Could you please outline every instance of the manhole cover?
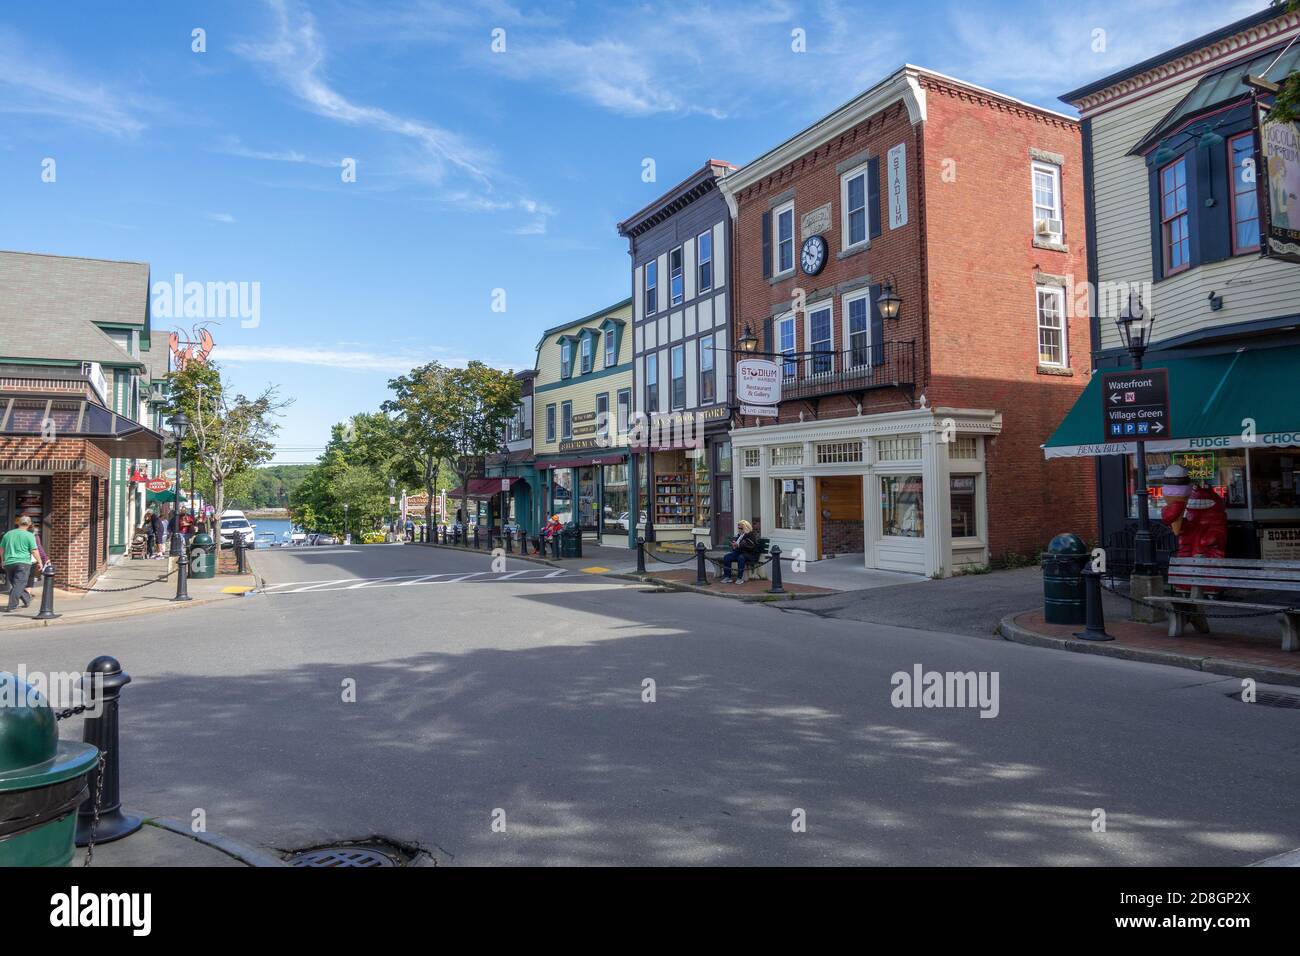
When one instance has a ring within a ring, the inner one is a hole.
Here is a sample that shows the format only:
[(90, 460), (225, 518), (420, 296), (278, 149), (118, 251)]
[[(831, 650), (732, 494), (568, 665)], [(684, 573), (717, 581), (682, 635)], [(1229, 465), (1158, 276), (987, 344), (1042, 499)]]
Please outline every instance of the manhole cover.
[[(1300, 709), (1300, 696), (1266, 691), (1260, 691), (1252, 703), (1260, 705), (1289, 709)], [(1244, 702), (1240, 691), (1232, 691), (1225, 696)]]
[(287, 859), (287, 865), (295, 867), (395, 867), (399, 864), (393, 858), (378, 850), (369, 847), (349, 846), (319, 848), (296, 853)]

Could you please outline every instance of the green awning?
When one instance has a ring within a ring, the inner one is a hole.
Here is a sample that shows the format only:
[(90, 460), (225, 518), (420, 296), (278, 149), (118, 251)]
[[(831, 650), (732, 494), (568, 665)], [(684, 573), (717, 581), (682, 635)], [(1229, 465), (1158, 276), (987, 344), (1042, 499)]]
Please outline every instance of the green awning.
[[(1244, 348), (1231, 353), (1152, 363), (1150, 367), (1168, 369), (1171, 426), (1169, 437), (1144, 443), (1151, 452), (1300, 446), (1300, 345), (1276, 348)], [(1136, 452), (1136, 441), (1107, 441), (1103, 431), (1102, 371), (1124, 371), (1123, 367), (1095, 371), (1087, 387), (1050, 439), (1042, 447), (1047, 458), (1127, 454)]]
[[(174, 503), (176, 499), (176, 493), (173, 487), (161, 492), (146, 491), (146, 502)], [(181, 502), (188, 502), (188, 495), (182, 491), (180, 496)]]

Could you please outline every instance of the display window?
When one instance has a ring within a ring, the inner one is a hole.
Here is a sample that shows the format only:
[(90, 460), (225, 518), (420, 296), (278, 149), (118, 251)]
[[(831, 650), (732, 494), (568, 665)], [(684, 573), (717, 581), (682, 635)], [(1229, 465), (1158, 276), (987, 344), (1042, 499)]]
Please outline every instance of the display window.
[(805, 497), (804, 480), (800, 478), (775, 478), (773, 482), (775, 501), (775, 527), (782, 530), (805, 530)]
[(606, 532), (617, 529), (628, 530), (630, 503), (630, 492), (628, 476), (628, 465), (624, 463), (603, 466), (603, 480), (604, 484), (603, 497), (603, 522)]
[(893, 537), (924, 537), (924, 489), (922, 476), (918, 474), (906, 475), (888, 475), (880, 477), (881, 535)]
[(977, 500), (976, 496), (978, 476), (970, 475), (952, 475), (949, 480), (950, 494), (951, 536), (955, 538), (972, 538), (980, 536), (977, 517)]

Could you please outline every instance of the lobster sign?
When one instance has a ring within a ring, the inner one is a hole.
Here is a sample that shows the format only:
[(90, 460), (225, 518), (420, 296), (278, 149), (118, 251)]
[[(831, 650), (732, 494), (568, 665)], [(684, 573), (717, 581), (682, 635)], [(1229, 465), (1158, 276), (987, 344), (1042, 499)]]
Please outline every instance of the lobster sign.
[(194, 339), (182, 339), (179, 330), (171, 332), (168, 337), (169, 346), (173, 359), (173, 366), (176, 371), (183, 371), (190, 362), (204, 362), (214, 347), (214, 341), (207, 327), (196, 326), (191, 329)]

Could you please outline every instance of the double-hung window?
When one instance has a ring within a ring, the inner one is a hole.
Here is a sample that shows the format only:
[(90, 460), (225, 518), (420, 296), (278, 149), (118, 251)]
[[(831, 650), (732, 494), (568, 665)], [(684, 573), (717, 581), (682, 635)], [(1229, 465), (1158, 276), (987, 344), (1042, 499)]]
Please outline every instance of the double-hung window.
[(617, 365), (616, 331), (611, 327), (604, 332), (604, 363), (606, 368), (611, 368)]
[(604, 438), (608, 437), (610, 432), (609, 425), (609, 397), (608, 393), (599, 393), (596, 397), (596, 415), (598, 436)]
[[(795, 315), (791, 314), (776, 320), (775, 324), (777, 351), (785, 355), (790, 356), (796, 351)], [(783, 360), (783, 378), (792, 379), (796, 376), (796, 362), (793, 357), (788, 357)]]
[(707, 230), (697, 236), (697, 259), (698, 263), (697, 276), (697, 289), (699, 293), (710, 291), (713, 286), (712, 230)]
[(794, 270), (794, 204), (791, 202), (779, 208), (774, 214), (775, 224), (774, 262), (773, 273), (779, 275)]
[(846, 332), (846, 340), (848, 347), (848, 367), (855, 368), (870, 365), (872, 360), (870, 334), (870, 291), (864, 291), (848, 297), (844, 301)]
[(561, 417), (562, 425), (561, 438), (567, 440), (572, 438), (572, 401), (563, 401), (561, 408)]
[(1258, 202), (1254, 177), (1254, 144), (1252, 131), (1228, 139), (1228, 148), (1231, 173), (1232, 216), (1232, 250), (1234, 255), (1258, 250), (1260, 245), (1260, 228)]
[(592, 371), (593, 364), (592, 347), (592, 337), (588, 334), (582, 334), (580, 341), (580, 366), (582, 374), (586, 374)]
[(1161, 199), (1161, 239), (1164, 262), (1164, 274), (1168, 275), (1190, 268), (1190, 235), (1186, 157), (1181, 157), (1160, 170), (1159, 176)]
[(684, 343), (671, 347), (671, 401), (673, 410), (684, 409), (686, 404), (686, 386), (684, 362), (685, 352)]
[(1054, 242), (1060, 242), (1063, 235), (1060, 182), (1060, 168), (1054, 165), (1045, 163), (1032, 163), (1032, 172), (1034, 233), (1037, 238)]
[(631, 389), (624, 388), (619, 390), (617, 394), (617, 433), (622, 436), (628, 432), (630, 423)]
[(1066, 367), (1068, 363), (1068, 353), (1065, 312), (1064, 289), (1057, 287), (1039, 287), (1037, 291), (1037, 320), (1039, 355), (1039, 365), (1054, 367)]
[(652, 414), (659, 411), (658, 394), (658, 353), (652, 353), (645, 356), (646, 384), (646, 414)]
[(546, 407), (546, 442), (553, 443), (556, 439), (556, 404), (548, 404)]
[(560, 343), (561, 363), (561, 378), (566, 378), (571, 377), (572, 371), (572, 343), (570, 339), (565, 339)]
[(829, 373), (833, 368), (834, 360), (832, 352), (832, 306), (828, 303), (811, 308), (807, 314), (809, 351), (814, 353), (809, 360), (810, 374), (816, 375)]
[(645, 267), (645, 313), (649, 315), (657, 312), (657, 260), (650, 260)]
[(867, 182), (868, 166), (865, 164), (845, 173), (841, 178), (842, 240), (842, 248), (848, 249), (866, 242), (868, 237), (867, 198)]
[(678, 247), (671, 252), (669, 257), (670, 271), (670, 305), (677, 305), (682, 303), (684, 294), (683, 262), (683, 247)]
[(700, 361), (701, 379), (700, 405), (709, 405), (714, 403), (716, 399), (716, 375), (714, 359), (714, 336), (708, 335), (700, 338)]

